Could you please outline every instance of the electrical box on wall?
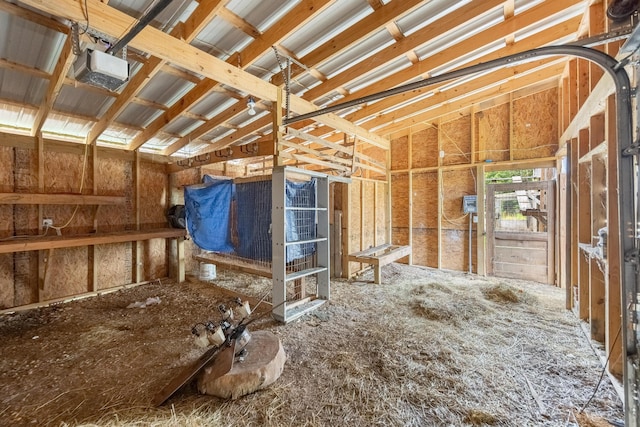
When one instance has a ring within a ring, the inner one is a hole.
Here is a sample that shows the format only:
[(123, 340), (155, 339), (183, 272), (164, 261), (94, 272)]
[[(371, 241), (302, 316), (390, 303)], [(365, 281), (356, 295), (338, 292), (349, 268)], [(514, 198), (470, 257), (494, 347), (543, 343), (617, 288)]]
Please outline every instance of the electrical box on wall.
[(464, 214), (473, 213), (477, 213), (477, 196), (475, 195), (466, 195), (468, 196), (463, 196), (463, 212)]

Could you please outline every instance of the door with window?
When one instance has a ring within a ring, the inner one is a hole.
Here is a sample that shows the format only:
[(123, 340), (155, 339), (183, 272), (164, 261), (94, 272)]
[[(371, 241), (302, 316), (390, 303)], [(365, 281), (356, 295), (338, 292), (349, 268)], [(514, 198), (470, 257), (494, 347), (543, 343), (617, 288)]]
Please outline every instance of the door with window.
[(555, 224), (554, 211), (554, 181), (525, 182), (487, 185), (487, 272), (492, 276), (529, 280), (550, 284), (555, 284), (554, 251), (554, 228)]

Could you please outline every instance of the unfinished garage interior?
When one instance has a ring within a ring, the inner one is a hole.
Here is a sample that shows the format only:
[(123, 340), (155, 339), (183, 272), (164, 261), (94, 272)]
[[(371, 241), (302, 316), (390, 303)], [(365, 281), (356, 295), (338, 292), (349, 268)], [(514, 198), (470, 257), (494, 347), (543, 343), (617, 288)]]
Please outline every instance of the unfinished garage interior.
[[(640, 425), (637, 313), (640, 255), (638, 193), (639, 120), (636, 92), (639, 64), (638, 0), (0, 0), (0, 425), (226, 425), (579, 426)], [(278, 369), (224, 392), (211, 392), (222, 380), (266, 353), (261, 336), (277, 344)]]

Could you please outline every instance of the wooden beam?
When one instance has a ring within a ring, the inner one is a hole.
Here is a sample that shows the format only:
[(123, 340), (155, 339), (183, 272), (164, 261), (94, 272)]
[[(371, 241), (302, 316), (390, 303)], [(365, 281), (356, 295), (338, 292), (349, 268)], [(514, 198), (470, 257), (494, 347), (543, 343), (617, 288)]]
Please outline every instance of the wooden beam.
[(0, 241), (0, 253), (9, 253), (26, 251), (65, 248), (104, 244), (121, 243), (135, 241), (140, 241), (158, 238), (177, 238), (186, 236), (186, 230), (182, 229), (153, 229), (155, 230), (131, 231), (126, 231), (100, 234), (39, 237), (28, 239), (21, 239)]
[[(477, 18), (503, 3), (503, 0), (484, 0), (474, 2), (468, 5), (463, 12), (449, 14), (426, 27), (385, 48), (367, 60), (366, 72), (363, 73), (362, 67), (352, 67), (345, 70), (313, 88), (305, 93), (304, 99), (311, 101), (315, 100), (336, 89), (347, 84), (352, 81), (363, 77), (388, 63), (396, 60), (410, 51), (424, 45), (445, 33), (461, 26), (473, 19)], [(479, 35), (474, 35), (472, 41), (466, 40), (460, 44), (465, 46), (463, 52), (470, 52), (481, 47), (480, 41), (476, 41)], [(496, 36), (500, 33), (501, 23), (489, 29), (496, 32)], [(455, 57), (460, 56), (461, 52), (456, 49), (450, 48), (445, 51), (455, 53)], [(376, 83), (376, 91), (382, 90)], [(491, 40), (495, 41), (496, 37), (492, 35)]]
[[(518, 15), (507, 22), (499, 24), (474, 36), (471, 44), (466, 40), (442, 52), (427, 58), (412, 66), (386, 77), (383, 82), (378, 82), (374, 85), (367, 86), (344, 97), (338, 102), (345, 102), (406, 83), (414, 79), (422, 77), (432, 71), (435, 66), (440, 66), (456, 60), (459, 56), (482, 47), (495, 41), (497, 37), (503, 36), (513, 31), (514, 26), (519, 28), (533, 25), (545, 16), (556, 10), (564, 10), (561, 6), (568, 7), (574, 4), (579, 0), (573, 0), (566, 2), (544, 3)], [(497, 52), (485, 55), (481, 58), (475, 59), (474, 63), (482, 62), (492, 59), (534, 48), (558, 39), (568, 34), (573, 21), (570, 17), (563, 25), (568, 29), (562, 30), (562, 26), (555, 26), (557, 32), (555, 36), (548, 30), (544, 30), (538, 34), (526, 38), (513, 45), (505, 47)], [(459, 64), (458, 68), (463, 67), (470, 64)], [(546, 12), (544, 8), (552, 8)]]
[[(94, 145), (97, 139), (117, 117), (121, 114), (131, 101), (153, 77), (162, 69), (166, 62), (166, 58), (162, 59), (157, 56), (151, 56), (143, 66), (129, 81), (124, 89), (100, 120), (91, 130), (89, 134), (89, 143)], [(175, 27), (171, 34), (174, 37), (183, 36), (188, 44), (196, 37), (198, 32), (215, 16), (226, 2), (226, 0), (215, 0), (217, 1), (200, 2), (195, 10), (184, 25)]]
[(257, 38), (261, 36), (260, 31), (250, 23), (226, 8), (221, 8), (219, 12), (219, 16), (236, 28), (253, 38)]
[[(452, 101), (443, 103), (436, 107), (413, 116), (403, 121), (375, 128), (378, 133), (385, 134), (389, 134), (400, 130), (426, 121), (430, 121), (438, 117), (467, 108), (472, 104), (483, 102), (505, 92), (509, 92), (550, 79), (554, 79), (562, 68), (562, 64), (557, 64), (554, 66), (548, 67), (507, 82), (497, 87), (492, 87), (488, 89), (475, 92), (469, 96), (459, 98)], [(365, 124), (369, 126), (370, 122)], [(553, 83), (557, 86), (557, 82)]]
[[(387, 109), (394, 108), (399, 104), (403, 104), (414, 98), (434, 91), (438, 100), (445, 101), (451, 97), (476, 91), (484, 86), (492, 85), (509, 78), (517, 78), (528, 71), (540, 66), (554, 62), (553, 58), (545, 58), (534, 62), (496, 70), (489, 74), (469, 81), (446, 92), (447, 97), (443, 99), (445, 92), (439, 93), (438, 89), (455, 81), (452, 81), (415, 90), (410, 92), (389, 97), (366, 106), (348, 116), (349, 120), (358, 121), (371, 117), (376, 117)], [(522, 40), (514, 44), (497, 50), (477, 58), (473, 63), (481, 63), (502, 57), (521, 52), (554, 42), (558, 39), (559, 35), (565, 35), (569, 33), (571, 28), (576, 26), (579, 22), (579, 16), (560, 23), (531, 37)], [(406, 83), (405, 77), (415, 78), (417, 69), (412, 71), (413, 67), (390, 76), (393, 81), (393, 85)], [(429, 67), (436, 67), (445, 63), (442, 56), (434, 58), (425, 58)], [(435, 99), (428, 98), (418, 104), (435, 105)], [(456, 68), (462, 68), (462, 65)]]
[(169, 165), (168, 172), (173, 173), (195, 167), (200, 167), (212, 164), (226, 162), (232, 160), (248, 159), (274, 155), (275, 154), (273, 141), (262, 141), (254, 142), (240, 146), (234, 146), (220, 151), (219, 153), (213, 152), (185, 159), (180, 160), (180, 164), (176, 163)]
[(56, 31), (66, 34), (70, 33), (69, 27), (65, 25), (53, 18), (47, 17), (27, 9), (18, 6), (3, 0), (0, 4), (0, 11), (7, 13)]
[[(282, 19), (275, 24), (261, 36), (257, 38), (245, 49), (239, 57), (235, 55), (226, 60), (228, 64), (239, 66), (244, 69), (251, 65), (275, 45), (306, 23), (315, 14), (323, 10), (336, 0), (306, 0), (301, 2), (295, 7)], [(166, 125), (197, 103), (212, 90), (219, 88), (219, 84), (216, 80), (205, 79), (174, 104), (170, 110), (153, 121), (143, 133), (136, 137), (130, 144), (130, 149), (136, 149), (140, 146)], [(245, 111), (246, 98), (219, 115), (211, 119), (168, 147), (164, 151), (165, 155), (171, 155), (186, 145)], [(185, 25), (187, 29), (191, 25)]]
[[(37, 138), (32, 136), (15, 134), (0, 132), (0, 146), (21, 148), (37, 150)], [(43, 138), (44, 150), (46, 151), (59, 152), (83, 155), (84, 151), (84, 144), (77, 142), (73, 142), (49, 138)], [(100, 146), (96, 148), (100, 157), (103, 158), (116, 159), (129, 161), (133, 161), (134, 154), (124, 149)], [(153, 153), (140, 153), (141, 159), (147, 162), (164, 164), (170, 162), (169, 158)]]
[(301, 132), (296, 129), (289, 127), (286, 133), (289, 135), (302, 139), (306, 141), (313, 142), (332, 149), (342, 152), (346, 154), (352, 155), (352, 149), (339, 144), (334, 143), (308, 133)]
[(43, 70), (38, 69), (14, 62), (8, 60), (0, 57), (0, 68), (8, 69), (14, 71), (21, 73), (27, 74), (44, 79), (50, 80), (51, 74)]
[[(130, 43), (131, 47), (141, 50), (222, 83), (243, 91), (254, 94), (257, 98), (276, 101), (277, 90), (276, 86), (204, 52), (153, 27), (145, 27)], [(92, 28), (115, 37), (127, 31), (134, 22), (133, 18), (96, 0), (87, 0), (88, 11), (92, 18)], [(72, 0), (61, 0), (54, 2), (43, 0), (25, 0), (24, 3), (42, 11), (76, 21), (84, 19), (84, 14), (81, 5)], [(334, 114), (327, 114), (316, 118), (320, 122), (350, 134), (357, 134), (361, 138), (372, 144), (386, 149), (389, 143), (386, 139), (354, 124)], [(293, 111), (299, 114), (309, 113), (318, 109), (316, 105), (297, 96), (293, 95), (290, 100)]]
[(124, 204), (127, 199), (123, 196), (104, 196), (98, 195), (76, 194), (48, 193), (0, 193), (0, 204), (31, 204), (54, 205), (109, 205)]
[(36, 115), (32, 129), (31, 135), (34, 136), (40, 133), (48, 114), (51, 110), (56, 99), (61, 89), (67, 73), (72, 65), (75, 58), (72, 51), (72, 39), (68, 35), (59, 56), (57, 63), (54, 69), (50, 83), (44, 98)]
[[(330, 58), (338, 55), (356, 44), (360, 41), (372, 35), (390, 23), (406, 15), (424, 4), (424, 1), (418, 0), (404, 0), (402, 1), (393, 1), (376, 10), (347, 30), (334, 37), (301, 58), (300, 62), (311, 68), (315, 67)], [(283, 84), (282, 77), (276, 74), (273, 79), (274, 84), (280, 85)], [(295, 78), (302, 70), (292, 73), (292, 78)]]

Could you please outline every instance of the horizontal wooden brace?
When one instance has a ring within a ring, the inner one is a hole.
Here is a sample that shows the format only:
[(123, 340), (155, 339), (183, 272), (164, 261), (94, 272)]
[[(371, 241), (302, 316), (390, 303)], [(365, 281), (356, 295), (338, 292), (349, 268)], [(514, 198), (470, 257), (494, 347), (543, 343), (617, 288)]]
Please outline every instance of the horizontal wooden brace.
[(180, 238), (186, 236), (186, 229), (177, 229), (167, 228), (165, 229), (157, 229), (137, 231), (126, 231), (98, 234), (80, 235), (50, 236), (42, 237), (38, 236), (0, 241), (0, 253), (8, 253), (28, 251), (75, 247), (104, 244), (121, 243), (135, 241), (140, 241), (158, 238)]
[(48, 194), (44, 193), (34, 193), (30, 194), (24, 193), (0, 193), (0, 204), (31, 204), (54, 205), (114, 205), (127, 203), (125, 196), (111, 196), (57, 193)]

